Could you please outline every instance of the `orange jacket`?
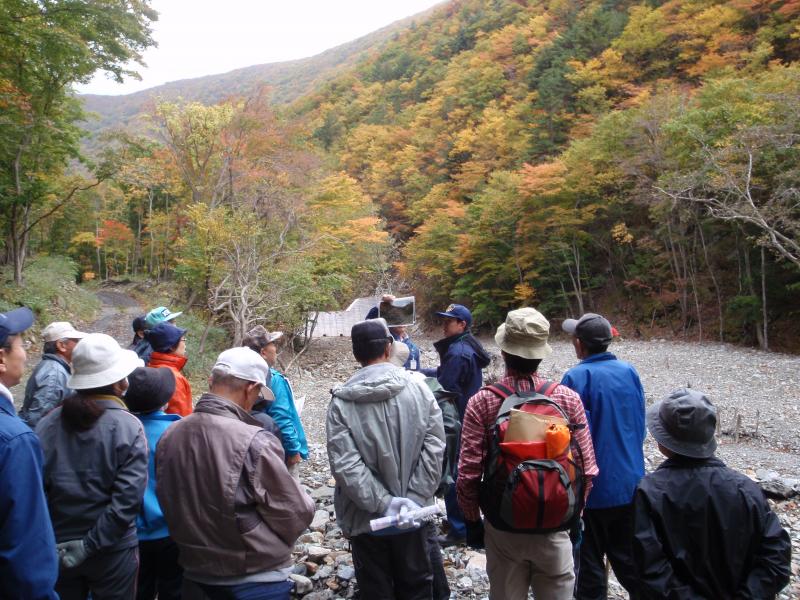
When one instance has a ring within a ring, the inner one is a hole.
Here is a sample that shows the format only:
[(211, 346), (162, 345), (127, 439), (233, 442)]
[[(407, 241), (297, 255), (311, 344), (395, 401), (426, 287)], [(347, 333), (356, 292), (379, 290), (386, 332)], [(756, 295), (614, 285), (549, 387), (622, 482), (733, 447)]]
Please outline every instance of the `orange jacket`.
[(175, 391), (165, 410), (166, 413), (177, 414), (185, 417), (193, 412), (192, 392), (190, 384), (188, 380), (181, 372), (187, 361), (187, 357), (172, 354), (153, 351), (147, 366), (152, 367), (165, 367), (171, 369), (175, 375), (176, 383)]

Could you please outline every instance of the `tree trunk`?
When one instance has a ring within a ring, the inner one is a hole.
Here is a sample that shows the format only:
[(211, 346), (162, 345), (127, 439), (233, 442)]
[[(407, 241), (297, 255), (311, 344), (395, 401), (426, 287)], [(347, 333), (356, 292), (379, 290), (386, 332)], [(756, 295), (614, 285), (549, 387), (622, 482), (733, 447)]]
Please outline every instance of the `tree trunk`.
[(718, 317), (719, 325), (719, 339), (722, 343), (724, 340), (724, 322), (722, 298), (720, 289), (714, 270), (710, 262), (702, 228), (701, 224), (695, 214), (695, 221), (699, 234), (703, 253), (709, 274), (711, 278), (717, 300)]
[(763, 325), (762, 343), (761, 347), (764, 351), (769, 350), (768, 335), (767, 299), (766, 292), (766, 276), (765, 249), (762, 245), (760, 249), (761, 259), (761, 281), (762, 303), (762, 327)]

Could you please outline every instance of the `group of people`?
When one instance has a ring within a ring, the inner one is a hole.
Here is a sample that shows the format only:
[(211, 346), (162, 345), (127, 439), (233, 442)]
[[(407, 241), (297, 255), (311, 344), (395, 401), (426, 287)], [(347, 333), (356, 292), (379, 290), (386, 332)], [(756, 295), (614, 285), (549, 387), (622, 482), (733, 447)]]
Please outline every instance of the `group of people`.
[(211, 371), (208, 391), (193, 404), (191, 388), (182, 371), (187, 361), (186, 333), (173, 322), (181, 315), (160, 307), (133, 321), (135, 339), (127, 350), (106, 334), (80, 332), (66, 322), (52, 323), (42, 330), (43, 356), (29, 378), (19, 418), (9, 389), (21, 381), (27, 358), (24, 334), (34, 323), (33, 313), (24, 307), (0, 315), (0, 594), (0, 598), (61, 599), (288, 598), (293, 544), (313, 518), (314, 503), (300, 485), (297, 465), (309, 455), (290, 383), (274, 367), (282, 334), (256, 327), (245, 336), (244, 345), (221, 352)]
[[(564, 321), (561, 329), (571, 337), (578, 364), (566, 372), (559, 384), (539, 376), (540, 363), (551, 354), (549, 321), (530, 306), (509, 312), (494, 336), (506, 370), (501, 379), (484, 387), (481, 371), (489, 364), (489, 355), (471, 332), (472, 314), (464, 305), (452, 304), (439, 313), (444, 337), (433, 345), (441, 358), (438, 368), (408, 370), (407, 333), (400, 337), (373, 311), (352, 329), (353, 354), (362, 367), (344, 385), (333, 390), (327, 419), (328, 455), (336, 485), (335, 505), (338, 522), (351, 542), (357, 581), (363, 598), (449, 599), (450, 595), (438, 545), (464, 544), (485, 549), (491, 600), (524, 600), (532, 590), (535, 599), (607, 598), (608, 562), (632, 599), (773, 598), (790, 580), (791, 543), (757, 484), (715, 458), (716, 409), (705, 394), (692, 389), (678, 389), (646, 411), (643, 387), (636, 369), (607, 350), (617, 332), (603, 316), (592, 313)], [(543, 414), (542, 405), (550, 409), (547, 434), (561, 431), (563, 444), (545, 457), (536, 442), (505, 441), (515, 409)], [(445, 495), (448, 533), (437, 538), (431, 524), (414, 519), (415, 510), (433, 504), (436, 493)], [(648, 429), (666, 459), (654, 473), (645, 475), (643, 444)], [(371, 518), (393, 515), (397, 524), (388, 530), (370, 531)], [(456, 425), (448, 427), (447, 409), (455, 415)]]
[[(352, 326), (352, 354), (361, 367), (342, 385), (332, 389), (326, 424), (328, 458), (335, 482), (334, 505), (338, 525), (349, 540), (361, 599), (442, 599), (451, 597), (439, 546), (459, 543), (485, 549), (491, 600), (543, 599), (606, 598), (605, 556), (632, 598), (772, 598), (789, 582), (790, 540), (756, 484), (715, 458), (716, 410), (707, 397), (694, 389), (679, 389), (647, 410), (637, 370), (608, 352), (614, 330), (604, 317), (592, 313), (563, 321), (579, 362), (556, 384), (538, 375), (541, 362), (551, 354), (549, 321), (529, 306), (510, 312), (494, 336), (506, 369), (501, 379), (484, 387), (482, 372), (491, 358), (472, 332), (470, 309), (454, 303), (441, 312), (443, 338), (435, 344), (441, 363), (434, 369), (406, 368), (411, 350), (407, 332), (391, 331), (384, 319), (371, 318)], [(0, 314), (0, 598), (288, 599), (292, 586), (292, 549), (313, 518), (315, 504), (299, 482), (298, 466), (309, 454), (290, 384), (275, 368), (280, 333), (254, 327), (239, 346), (221, 352), (210, 373), (209, 388), (195, 403), (182, 371), (186, 361), (186, 331), (173, 323), (180, 314), (161, 307), (134, 321), (135, 342), (126, 350), (107, 334), (79, 332), (68, 323), (53, 323), (43, 329), (44, 356), (30, 377), (19, 418), (9, 389), (21, 381), (26, 361), (24, 332), (33, 325), (33, 314), (25, 307)], [(442, 536), (415, 512), (434, 503), (436, 494), (445, 496), (448, 531)], [(642, 448), (647, 428), (667, 459), (655, 472), (645, 475)], [(511, 437), (512, 425), (533, 424), (544, 432), (546, 443)], [(393, 525), (374, 532), (371, 521), (391, 516)]]

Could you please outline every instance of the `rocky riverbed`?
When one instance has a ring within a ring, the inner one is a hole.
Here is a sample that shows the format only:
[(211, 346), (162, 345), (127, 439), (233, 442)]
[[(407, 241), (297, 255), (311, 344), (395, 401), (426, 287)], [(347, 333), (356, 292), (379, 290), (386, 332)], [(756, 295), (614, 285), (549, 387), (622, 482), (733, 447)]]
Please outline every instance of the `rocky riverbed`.
[[(648, 406), (675, 388), (688, 385), (707, 393), (720, 410), (719, 455), (728, 465), (744, 472), (754, 479), (771, 482), (764, 485), (783, 498), (770, 501), (793, 540), (792, 582), (780, 595), (780, 599), (800, 598), (800, 386), (800, 358), (720, 344), (696, 344), (665, 341), (620, 341), (611, 348), (620, 358), (633, 363), (641, 374)], [(331, 387), (346, 380), (358, 367), (351, 354), (349, 338), (323, 338), (315, 340), (298, 365), (289, 373), (297, 395), (306, 397), (302, 417), (311, 448), (310, 460), (303, 465), (302, 479), (317, 503), (317, 513), (310, 532), (300, 538), (295, 548), (297, 596), (310, 600), (358, 597), (349, 545), (336, 525), (332, 502), (333, 485), (325, 450), (325, 418)], [(462, 547), (445, 549), (444, 559), (453, 599), (488, 599), (488, 581), (485, 570), (485, 554)], [(566, 339), (551, 342), (555, 353), (542, 363), (541, 374), (556, 381), (576, 361), (571, 345)], [(424, 366), (434, 366), (439, 362), (429, 338), (417, 337)], [(492, 339), (483, 339), (487, 348), (496, 358), (486, 373), (489, 379), (499, 376), (501, 368), (498, 350)], [(648, 471), (657, 467), (662, 458), (648, 435), (645, 451)], [(609, 597), (628, 598), (611, 575)]]

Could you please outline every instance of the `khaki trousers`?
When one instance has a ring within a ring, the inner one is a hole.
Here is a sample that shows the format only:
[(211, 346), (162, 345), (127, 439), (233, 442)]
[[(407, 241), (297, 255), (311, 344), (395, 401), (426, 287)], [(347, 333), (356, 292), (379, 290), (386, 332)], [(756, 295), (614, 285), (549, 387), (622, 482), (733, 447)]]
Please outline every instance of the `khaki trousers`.
[(485, 541), (487, 561), (487, 571), (490, 583), (490, 600), (527, 600), (528, 590), (532, 589), (535, 600), (570, 600), (573, 596), (575, 578), (573, 569), (572, 546), (567, 532), (558, 532), (547, 534), (523, 534), (506, 532), (494, 528), (485, 521)]

